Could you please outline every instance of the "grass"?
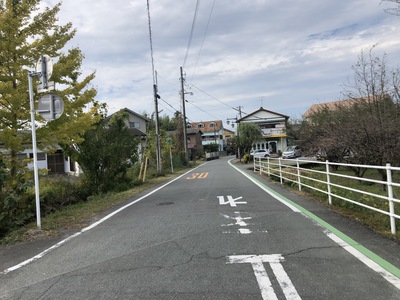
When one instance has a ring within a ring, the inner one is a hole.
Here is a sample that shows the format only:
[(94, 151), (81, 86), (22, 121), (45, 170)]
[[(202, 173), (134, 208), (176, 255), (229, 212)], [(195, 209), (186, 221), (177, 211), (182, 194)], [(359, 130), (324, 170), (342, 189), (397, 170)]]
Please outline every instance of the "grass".
[(93, 222), (95, 218), (116, 206), (141, 193), (161, 183), (166, 182), (189, 170), (189, 168), (181, 168), (174, 173), (158, 177), (154, 176), (149, 176), (145, 183), (132, 189), (118, 193), (111, 193), (89, 197), (88, 201), (68, 206), (61, 210), (56, 211), (41, 218), (41, 230), (38, 230), (36, 221), (11, 231), (0, 240), (0, 245), (4, 246), (50, 237), (55, 237), (72, 232), (77, 231), (87, 226)]

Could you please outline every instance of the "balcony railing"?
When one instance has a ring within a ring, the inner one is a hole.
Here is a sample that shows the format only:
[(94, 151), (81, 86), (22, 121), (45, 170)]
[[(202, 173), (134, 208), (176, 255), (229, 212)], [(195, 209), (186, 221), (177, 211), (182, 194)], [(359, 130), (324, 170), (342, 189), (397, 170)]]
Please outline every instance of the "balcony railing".
[(284, 135), (285, 133), (285, 129), (283, 128), (265, 128), (267, 129), (262, 129), (262, 132), (263, 136), (269, 136), (280, 135)]

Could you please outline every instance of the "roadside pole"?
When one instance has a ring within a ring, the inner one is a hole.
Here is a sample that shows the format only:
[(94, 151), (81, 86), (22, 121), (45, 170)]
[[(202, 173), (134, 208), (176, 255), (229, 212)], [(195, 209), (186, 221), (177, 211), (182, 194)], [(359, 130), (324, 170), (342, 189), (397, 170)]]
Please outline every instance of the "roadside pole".
[(29, 94), (30, 103), (32, 131), (33, 159), (34, 157), (34, 172), (35, 192), (36, 210), (37, 222), (37, 226), (40, 230), (41, 228), (40, 203), (39, 192), (38, 166), (37, 163), (37, 150), (36, 135), (35, 114), (33, 94), (33, 88), (32, 77), (37, 77), (39, 73), (35, 73), (28, 71)]
[(36, 133), (35, 114), (37, 111), (46, 121), (51, 121), (58, 118), (62, 115), (64, 108), (63, 100), (56, 94), (52, 93), (44, 95), (39, 99), (38, 110), (35, 112), (34, 101), (33, 86), (32, 77), (39, 77), (40, 83), (37, 87), (37, 92), (39, 93), (48, 92), (55, 89), (54, 82), (49, 82), (53, 69), (53, 63), (51, 57), (47, 55), (42, 55), (39, 59), (36, 65), (36, 72), (28, 71), (28, 75), (29, 95), (31, 116), (32, 136), (32, 140), (34, 172), (35, 194), (37, 225), (38, 229), (41, 229), (40, 200), (39, 179), (38, 172), (37, 149)]

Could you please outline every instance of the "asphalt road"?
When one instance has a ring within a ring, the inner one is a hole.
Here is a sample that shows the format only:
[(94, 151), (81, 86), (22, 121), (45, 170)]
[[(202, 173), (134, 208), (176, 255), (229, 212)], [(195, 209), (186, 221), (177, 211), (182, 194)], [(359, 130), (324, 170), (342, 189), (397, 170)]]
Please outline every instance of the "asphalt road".
[[(36, 254), (29, 245), (19, 254), (20, 260), (10, 253), (1, 255), (0, 259), (11, 259), (0, 264), (7, 267), (0, 275), (0, 299), (364, 299), (400, 299), (400, 244), (375, 234), (361, 225), (332, 213), (324, 206), (301, 198), (245, 169), (243, 165), (231, 165), (226, 158), (208, 162), (167, 184), (131, 200), (128, 205), (69, 238), (56, 244), (52, 249), (39, 253), (47, 247), (41, 245), (34, 249), (42, 249)], [(27, 253), (36, 257), (27, 262)]]

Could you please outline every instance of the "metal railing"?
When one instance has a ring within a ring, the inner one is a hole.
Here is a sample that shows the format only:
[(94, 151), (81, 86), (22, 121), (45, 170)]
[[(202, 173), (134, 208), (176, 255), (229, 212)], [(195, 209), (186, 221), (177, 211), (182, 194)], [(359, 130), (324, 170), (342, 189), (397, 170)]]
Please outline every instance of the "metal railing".
[[(400, 171), (400, 167), (392, 167), (389, 163), (384, 166), (364, 165), (324, 162), (314, 160), (271, 158), (266, 158), (256, 157), (254, 160), (254, 171), (270, 176), (274, 176), (280, 178), (280, 183), (289, 182), (296, 184), (300, 192), (303, 186), (327, 195), (329, 204), (332, 205), (333, 198), (342, 200), (388, 216), (390, 219), (391, 234), (396, 234), (396, 219), (400, 219), (400, 215), (395, 213), (395, 206), (400, 206), (400, 200), (394, 197), (394, 190), (400, 195), (400, 183), (393, 181), (393, 171)], [(378, 171), (377, 173), (386, 175), (386, 180), (348, 175), (343, 172), (338, 171), (338, 167), (345, 167), (345, 171), (351, 168), (366, 171), (365, 169)], [(377, 184), (383, 187), (381, 195), (374, 192), (368, 191), (368, 187)], [(365, 187), (363, 190), (351, 186), (350, 182), (356, 182), (363, 183)], [(313, 164), (313, 168), (306, 168), (301, 166)], [(349, 193), (353, 199), (348, 198)]]

